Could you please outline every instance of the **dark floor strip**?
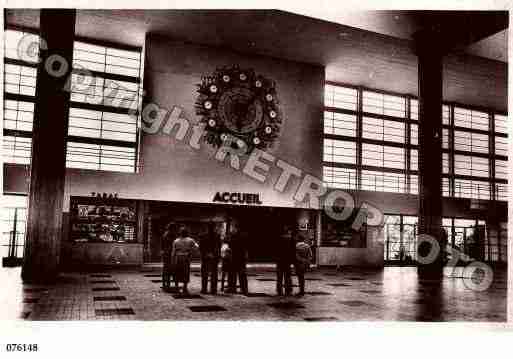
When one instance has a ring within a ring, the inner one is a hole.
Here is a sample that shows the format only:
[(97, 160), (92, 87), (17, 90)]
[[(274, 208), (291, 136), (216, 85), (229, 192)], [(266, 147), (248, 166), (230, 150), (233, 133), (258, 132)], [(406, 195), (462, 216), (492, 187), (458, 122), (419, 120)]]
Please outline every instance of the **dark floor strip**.
[(89, 283), (94, 284), (114, 284), (117, 282), (113, 280), (92, 280), (90, 281), (89, 282)]
[(378, 294), (382, 293), (381, 291), (377, 290), (360, 290), (360, 292), (367, 294)]
[(271, 303), (267, 304), (267, 305), (277, 309), (297, 309), (306, 308), (301, 304), (300, 304), (293, 302), (279, 302), (275, 303)]
[(127, 297), (123, 296), (94, 296), (93, 301), (125, 301)]
[(207, 305), (203, 306), (189, 306), (189, 309), (193, 312), (212, 312), (223, 311), (227, 311), (227, 309), (223, 307), (216, 305)]
[(162, 277), (162, 274), (145, 274), (144, 277), (151, 277), (149, 278), (156, 277)]
[(328, 286), (337, 287), (342, 287), (351, 286), (350, 284), (340, 283), (332, 283), (327, 285), (330, 285)]
[(93, 290), (91, 291), (118, 291), (121, 289), (118, 287), (96, 287), (91, 289)]
[(339, 319), (335, 317), (308, 317), (303, 319), (306, 321), (336, 321)]
[(319, 296), (324, 295), (333, 295), (333, 293), (326, 292), (320, 291), (309, 291), (311, 292), (306, 292), (307, 295)]
[(114, 308), (112, 309), (95, 309), (95, 315), (100, 316), (125, 315), (135, 315), (134, 309), (130, 308)]
[(112, 276), (109, 274), (91, 274), (90, 277), (95, 278), (109, 278)]
[(161, 283), (164, 281), (160, 280), (151, 280), (152, 283)]
[(270, 295), (266, 293), (256, 292), (252, 293), (249, 293), (244, 296), (248, 297), (270, 297)]

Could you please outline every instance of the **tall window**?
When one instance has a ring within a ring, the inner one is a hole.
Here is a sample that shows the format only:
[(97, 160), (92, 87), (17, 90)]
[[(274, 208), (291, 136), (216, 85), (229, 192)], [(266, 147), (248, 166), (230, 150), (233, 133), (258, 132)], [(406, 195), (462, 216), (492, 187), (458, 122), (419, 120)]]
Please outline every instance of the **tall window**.
[(507, 200), (507, 146), (506, 117), (488, 111), (471, 109), (457, 105), (453, 105), (447, 121), (443, 123), (444, 141), (448, 143), (443, 147), (444, 156), (449, 164), (443, 174), (444, 180), (449, 186), (449, 196), (488, 200)]
[[(140, 100), (140, 77), (141, 51), (133, 49), (123, 49), (96, 45), (76, 40), (74, 44), (73, 61), (74, 74), (72, 75), (70, 117), (68, 133), (67, 160), (67, 167), (126, 172), (132, 172), (136, 171), (138, 128), (138, 111)], [(130, 109), (135, 112), (129, 114)]]
[(28, 61), (30, 58), (20, 58), (18, 51), (18, 44), (22, 38), (34, 43), (38, 41), (38, 36), (19, 31), (6, 30), (4, 34), (5, 36), (4, 49), (4, 102), (3, 157), (5, 162), (10, 163), (29, 164), (31, 159), (32, 131), (34, 112), (37, 66), (36, 62)]
[[(353, 87), (327, 83), (325, 87), (324, 142), (323, 174), (325, 183), (330, 187), (385, 192), (407, 193), (418, 194), (418, 158), (419, 154), (418, 129), (419, 107), (418, 100), (409, 96), (390, 94)], [(442, 196), (481, 199), (507, 200), (507, 116), (487, 111), (479, 111), (452, 104), (444, 104), (442, 110)]]
[(417, 155), (418, 137), (417, 131), (415, 103), (410, 104), (408, 97), (388, 94), (329, 83), (325, 86), (324, 147), (323, 170), (325, 183), (331, 187), (385, 192), (418, 193)]
[[(137, 148), (140, 124), (141, 84), (141, 49), (119, 45), (99, 45), (88, 40), (80, 39), (74, 42), (73, 61), (73, 70), (70, 83), (70, 104), (66, 164), (67, 168), (79, 168), (112, 171), (135, 172), (137, 168)], [(37, 65), (18, 58), (17, 48), (20, 40), (28, 34), (18, 31), (6, 30), (5, 57), (4, 148), (6, 162), (29, 164), (31, 156), (32, 125), (34, 109)], [(33, 33), (32, 37), (37, 41), (39, 36)]]

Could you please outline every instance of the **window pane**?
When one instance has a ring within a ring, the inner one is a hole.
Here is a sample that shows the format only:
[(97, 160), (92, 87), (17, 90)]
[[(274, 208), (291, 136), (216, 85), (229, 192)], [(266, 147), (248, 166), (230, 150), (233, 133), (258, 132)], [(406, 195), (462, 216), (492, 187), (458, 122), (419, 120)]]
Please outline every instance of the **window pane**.
[(410, 193), (413, 194), (417, 194), (419, 193), (418, 186), (418, 175), (410, 175)]
[(4, 47), (4, 57), (8, 58), (36, 63), (39, 55), (39, 36), (37, 35), (19, 31), (6, 29), (4, 33), (5, 40)]
[(419, 109), (418, 100), (411, 99), (410, 102), (410, 118), (416, 120), (418, 120), (419, 113)]
[(393, 192), (400, 193), (405, 192), (405, 174), (400, 174), (363, 170), (362, 171), (362, 190), (384, 192)]
[(31, 156), (31, 150), (32, 142), (31, 138), (22, 137), (14, 136), (3, 136), (3, 156), (4, 162), (9, 163), (30, 164)]
[(135, 168), (135, 148), (91, 144), (72, 142), (68, 142), (67, 161), (67, 167), (72, 168), (77, 168), (99, 170), (103, 170), (127, 172), (134, 172)]
[(497, 160), (495, 162), (495, 174), (496, 178), (505, 179), (507, 180), (508, 178), (508, 163), (507, 161)]
[(328, 139), (324, 139), (324, 156), (323, 160), (326, 162), (345, 163), (352, 164), (356, 164), (356, 143), (354, 142), (345, 141)]
[(442, 123), (446, 125), (449, 125), (450, 121), (450, 107), (447, 105), (443, 105), (442, 110)]
[(414, 124), (411, 124), (410, 127), (410, 143), (414, 145), (418, 145), (418, 125)]
[(508, 154), (508, 139), (507, 137), (503, 137), (495, 136), (495, 154), (498, 155), (507, 156)]
[(414, 171), (417, 171), (418, 169), (418, 150), (414, 149), (410, 150), (410, 169)]
[(508, 201), (508, 184), (504, 184), (501, 183), (497, 184), (496, 185), (496, 196), (497, 200), (506, 201)]
[(379, 119), (368, 117), (363, 117), (362, 122), (362, 134), (363, 138), (375, 139), (376, 140), (403, 143), (405, 142), (405, 123), (401, 122)]
[(34, 103), (29, 102), (25, 102), (13, 100), (4, 100), (4, 128), (9, 129), (24, 131), (32, 131), (34, 110)]
[(5, 92), (30, 96), (35, 96), (36, 78), (37, 69), (26, 66), (15, 65), (9, 64), (5, 64), (4, 69), (4, 88)]
[(406, 100), (402, 97), (382, 94), (368, 91), (363, 91), (363, 111), (366, 112), (380, 114), (384, 115), (404, 118), (406, 115)]
[(450, 190), (449, 192), (450, 187), (450, 183), (448, 178), (442, 178), (442, 196), (447, 197), (451, 196), (450, 195)]
[(325, 84), (325, 106), (351, 110), (356, 111), (357, 109), (357, 90), (350, 88), (328, 84)]
[(484, 177), (489, 177), (489, 162), (487, 158), (477, 157), (473, 156), (455, 155), (455, 166), (454, 170), (456, 175), (464, 175)]
[(323, 169), (323, 180), (328, 187), (333, 188), (356, 189), (356, 169), (339, 168), (324, 166)]
[(463, 127), (481, 130), (489, 130), (489, 117), (488, 113), (456, 107), (454, 109), (454, 125), (459, 127)]
[(499, 115), (495, 114), (494, 116), (495, 128), (495, 132), (507, 134), (507, 116)]
[(486, 153), (489, 151), (488, 144), (488, 135), (474, 133), (462, 131), (454, 131), (454, 142), (455, 150), (471, 152)]
[(455, 179), (455, 197), (469, 198), (486, 200), (490, 199), (490, 183), (482, 181), (465, 180), (459, 179)]
[(446, 173), (445, 174), (449, 173), (449, 154), (447, 153), (443, 153), (442, 156), (442, 173)]
[(324, 111), (324, 133), (329, 134), (354, 137), (356, 136), (356, 115), (351, 115), (332, 112)]

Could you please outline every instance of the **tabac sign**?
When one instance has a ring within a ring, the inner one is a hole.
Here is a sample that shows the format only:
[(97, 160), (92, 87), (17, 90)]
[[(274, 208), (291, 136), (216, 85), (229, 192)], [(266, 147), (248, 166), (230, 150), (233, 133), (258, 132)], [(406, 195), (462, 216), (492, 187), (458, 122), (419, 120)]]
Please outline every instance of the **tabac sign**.
[(259, 205), (261, 205), (260, 196), (259, 194), (250, 193), (230, 192), (218, 192), (214, 195), (213, 202), (229, 203), (236, 204)]

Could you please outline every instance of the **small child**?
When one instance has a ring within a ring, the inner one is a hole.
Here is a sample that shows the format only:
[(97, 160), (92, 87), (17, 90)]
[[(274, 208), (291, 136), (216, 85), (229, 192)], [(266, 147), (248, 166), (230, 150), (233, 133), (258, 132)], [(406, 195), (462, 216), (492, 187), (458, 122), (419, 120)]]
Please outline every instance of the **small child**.
[(230, 247), (228, 243), (228, 241), (224, 240), (221, 249), (222, 270), (221, 281), (221, 291), (225, 292), (224, 291), (224, 289), (225, 277), (230, 271), (232, 256), (232, 252)]

